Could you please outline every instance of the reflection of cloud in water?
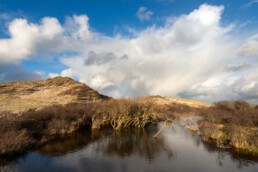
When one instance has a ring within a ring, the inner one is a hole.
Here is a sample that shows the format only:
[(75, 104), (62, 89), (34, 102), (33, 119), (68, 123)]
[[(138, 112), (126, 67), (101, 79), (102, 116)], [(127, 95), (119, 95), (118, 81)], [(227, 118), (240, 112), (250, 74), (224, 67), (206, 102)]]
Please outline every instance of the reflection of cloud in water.
[[(190, 170), (189, 167), (192, 167), (192, 171), (219, 171), (223, 170), (228, 171), (249, 171), (253, 169), (258, 169), (258, 164), (252, 163), (246, 159), (243, 159), (239, 156), (237, 157), (228, 152), (223, 151), (209, 145), (203, 143), (198, 136), (198, 133), (186, 132), (185, 128), (178, 125), (173, 125), (165, 128), (162, 132), (162, 136), (166, 144), (170, 146), (168, 147), (173, 150), (175, 157), (171, 163), (171, 164), (179, 166), (181, 169), (178, 171)], [(250, 169), (244, 168), (250, 165)]]

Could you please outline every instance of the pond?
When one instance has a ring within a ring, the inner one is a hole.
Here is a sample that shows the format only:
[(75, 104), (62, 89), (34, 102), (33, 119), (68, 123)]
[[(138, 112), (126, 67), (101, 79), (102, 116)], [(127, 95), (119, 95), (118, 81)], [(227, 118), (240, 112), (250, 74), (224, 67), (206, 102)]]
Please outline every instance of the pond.
[(157, 138), (153, 137), (162, 124), (159, 124), (158, 128), (154, 126), (143, 129), (129, 129), (120, 131), (116, 131), (107, 129), (99, 131), (89, 131), (79, 132), (68, 137), (60, 138), (52, 142), (37, 150), (31, 152), (19, 157), (0, 158), (0, 171), (30, 171), (34, 172), (47, 171), (82, 171), (95, 172), (101, 171), (127, 172), (146, 171), (157, 172), (175, 171), (183, 172), (181, 171), (215, 172), (219, 171), (232, 172), (258, 172), (258, 163), (256, 159), (241, 156), (235, 153), (225, 151), (217, 149), (210, 145), (204, 144), (199, 138), (197, 133), (190, 132), (180, 125), (166, 126), (160, 133)]

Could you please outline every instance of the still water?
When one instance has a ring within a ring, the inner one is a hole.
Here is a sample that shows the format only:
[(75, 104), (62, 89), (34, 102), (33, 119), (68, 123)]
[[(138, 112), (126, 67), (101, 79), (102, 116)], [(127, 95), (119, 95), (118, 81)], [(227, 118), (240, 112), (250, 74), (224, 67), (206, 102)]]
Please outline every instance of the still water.
[(61, 138), (52, 142), (41, 148), (21, 157), (13, 157), (10, 159), (0, 159), (0, 171), (20, 171), (24, 172), (57, 171), (63, 171), (112, 172), (135, 172), (139, 171), (154, 172), (177, 171), (182, 172), (186, 171), (193, 172), (216, 172), (220, 171), (231, 172), (235, 172), (239, 171), (246, 172), (258, 172), (258, 160), (246, 157), (216, 149), (211, 146), (207, 145), (200, 141), (197, 133), (191, 133), (179, 125), (165, 127), (155, 140), (154, 136), (158, 129), (157, 127), (150, 127), (146, 129), (131, 129), (119, 131), (108, 130), (80, 132), (65, 138)]

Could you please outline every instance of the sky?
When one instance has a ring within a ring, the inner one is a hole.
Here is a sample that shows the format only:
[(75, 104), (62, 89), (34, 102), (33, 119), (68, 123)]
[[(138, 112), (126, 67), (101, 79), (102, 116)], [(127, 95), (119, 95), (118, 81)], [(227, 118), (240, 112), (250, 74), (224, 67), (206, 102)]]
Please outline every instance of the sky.
[(241, 99), (253, 103), (258, 103), (258, 0), (213, 0), (207, 1), (197, 0), (72, 0), (53, 1), (47, 0), (42, 1), (34, 0), (0, 0), (0, 82), (47, 79), (51, 77), (62, 76), (70, 77), (86, 84), (103, 94), (117, 98), (132, 98), (148, 95), (156, 95), (194, 99), (212, 103), (221, 100), (237, 100)]

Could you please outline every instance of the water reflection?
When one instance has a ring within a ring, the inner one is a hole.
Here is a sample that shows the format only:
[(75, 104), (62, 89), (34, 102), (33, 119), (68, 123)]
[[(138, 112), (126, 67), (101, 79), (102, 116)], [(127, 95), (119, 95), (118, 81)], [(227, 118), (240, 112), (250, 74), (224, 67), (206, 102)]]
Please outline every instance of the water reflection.
[(59, 138), (49, 143), (37, 150), (38, 153), (47, 156), (52, 157), (61, 156), (71, 152), (75, 152), (78, 150), (82, 149), (88, 145), (89, 144), (95, 141), (97, 139), (91, 139), (90, 134), (91, 134), (90, 131), (83, 131), (85, 132), (80, 132), (67, 136)]
[(132, 129), (117, 131), (107, 129), (103, 130), (86, 131), (77, 133), (66, 137), (60, 138), (33, 152), (21, 157), (15, 157), (0, 159), (0, 171), (113, 171), (117, 172), (124, 171), (209, 171), (251, 171), (256, 172), (258, 168), (258, 163), (254, 160), (214, 148), (212, 145), (201, 142), (197, 133), (188, 132), (182, 127), (178, 125), (174, 126), (169, 126), (163, 129), (157, 140), (153, 137), (158, 129), (152, 126), (146, 129)]
[(116, 155), (122, 158), (133, 154), (137, 154), (145, 159), (150, 161), (154, 159), (161, 152), (166, 152), (167, 158), (171, 158), (173, 154), (171, 150), (164, 144), (164, 139), (162, 138), (156, 139), (152, 136), (157, 132), (157, 127), (151, 126), (146, 129), (129, 129), (119, 130), (115, 131), (111, 129), (101, 130), (94, 130), (90, 132), (80, 132), (65, 138), (60, 138), (52, 142), (37, 150), (37, 152), (43, 155), (50, 156), (60, 156), (72, 152), (79, 150), (91, 143), (94, 143), (94, 150), (96, 153), (100, 153), (106, 156)]
[(208, 143), (204, 142), (206, 143), (201, 143), (203, 144), (206, 151), (210, 153), (216, 153), (217, 155), (217, 157), (216, 162), (221, 166), (223, 166), (224, 159), (229, 155), (230, 155), (230, 159), (236, 164), (237, 168), (241, 169), (242, 168), (246, 167), (250, 165), (253, 165), (258, 163), (258, 157), (250, 155), (246, 155), (246, 154), (242, 152), (238, 152), (230, 149), (220, 149), (216, 147), (213, 143)]

